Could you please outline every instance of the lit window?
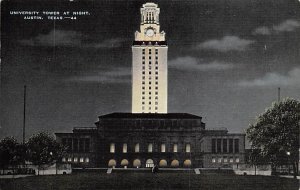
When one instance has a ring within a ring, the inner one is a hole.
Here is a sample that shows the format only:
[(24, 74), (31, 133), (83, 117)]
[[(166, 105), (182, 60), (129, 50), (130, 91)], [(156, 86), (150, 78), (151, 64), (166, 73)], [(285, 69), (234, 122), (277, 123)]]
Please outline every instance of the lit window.
[(153, 144), (151, 143), (149, 144), (148, 145), (148, 152), (152, 152), (153, 150)]
[(83, 163), (84, 162), (84, 158), (80, 158), (80, 163)]
[(72, 162), (72, 158), (70, 156), (68, 159), (68, 162)]
[(123, 145), (123, 153), (127, 153), (127, 144), (125, 142)]
[(233, 159), (234, 158), (230, 157), (229, 162), (232, 163), (233, 163)]
[(222, 162), (222, 158), (218, 158), (218, 162), (221, 163)]
[(212, 161), (213, 164), (214, 162), (215, 164), (216, 160), (213, 156)]
[(76, 157), (74, 157), (74, 162), (78, 162), (78, 158)]
[(173, 146), (173, 152), (178, 152), (178, 146), (179, 145), (175, 144)]
[(235, 162), (238, 163), (240, 162), (239, 158), (236, 158)]
[(191, 148), (190, 144), (186, 144), (186, 151), (187, 153), (191, 152)]
[(66, 162), (66, 158), (64, 156), (62, 159), (62, 162)]
[(112, 143), (110, 145), (110, 153), (115, 153), (115, 145), (116, 144)]
[(161, 152), (166, 152), (166, 145), (165, 144), (161, 144)]
[(227, 163), (228, 161), (227, 157), (222, 158), (224, 159), (224, 163)]
[(139, 152), (139, 143), (136, 143), (135, 146), (135, 151), (136, 153)]
[(89, 158), (86, 158), (85, 161), (87, 164), (89, 162)]

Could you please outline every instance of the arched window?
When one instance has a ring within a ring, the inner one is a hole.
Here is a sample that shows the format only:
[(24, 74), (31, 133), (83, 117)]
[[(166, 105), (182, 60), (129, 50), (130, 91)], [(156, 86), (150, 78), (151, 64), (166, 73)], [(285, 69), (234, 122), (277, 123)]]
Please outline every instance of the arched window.
[(178, 152), (178, 146), (179, 145), (175, 144), (173, 146), (173, 152)]
[(179, 167), (179, 161), (177, 160), (173, 160), (171, 163), (171, 167)]
[(186, 152), (189, 153), (191, 152), (191, 147), (189, 143), (187, 144), (186, 145)]
[(151, 143), (149, 144), (148, 145), (148, 152), (153, 152), (153, 144)]
[(125, 142), (123, 145), (123, 153), (127, 153), (127, 144)]
[(74, 162), (78, 162), (78, 158), (76, 157), (74, 157)]
[(139, 159), (135, 159), (133, 162), (133, 166), (138, 168), (141, 167), (141, 161)]
[(167, 161), (163, 159), (164, 160), (160, 160), (159, 165), (161, 167), (167, 167)]
[(184, 167), (190, 167), (191, 165), (191, 160), (185, 160), (183, 164)]
[(166, 145), (165, 144), (161, 144), (161, 152), (166, 152)]
[(153, 167), (154, 165), (154, 163), (152, 159), (147, 159), (146, 162), (146, 167)]
[(115, 153), (115, 143), (111, 143), (110, 146), (110, 153)]
[(123, 159), (121, 162), (121, 166), (124, 166), (122, 167), (127, 166), (128, 166), (129, 163), (127, 159)]
[(62, 162), (66, 162), (66, 158), (64, 156), (62, 159)]
[(112, 159), (110, 161), (109, 159), (108, 166), (109, 167), (113, 167), (113, 169), (116, 165), (116, 160)]
[(135, 151), (136, 153), (139, 152), (139, 143), (136, 143), (135, 146)]
[(89, 162), (89, 158), (87, 157), (85, 160), (86, 164), (87, 163)]
[(80, 162), (83, 163), (84, 162), (84, 158), (80, 158)]

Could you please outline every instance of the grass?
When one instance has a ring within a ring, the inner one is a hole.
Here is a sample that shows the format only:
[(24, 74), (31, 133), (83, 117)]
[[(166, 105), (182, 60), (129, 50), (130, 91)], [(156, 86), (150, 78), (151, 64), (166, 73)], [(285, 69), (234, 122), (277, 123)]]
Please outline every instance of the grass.
[(281, 190), (279, 189), (288, 190), (299, 190), (298, 180), (285, 178), (281, 178), (273, 176), (241, 176), (226, 174), (207, 174), (197, 175), (192, 172), (182, 173), (158, 173), (154, 174), (150, 173), (134, 173), (132, 172), (107, 174), (103, 172), (86, 172), (84, 173), (75, 173), (71, 175), (37, 176), (15, 179), (0, 179), (0, 190), (75, 190), (98, 189), (168, 189), (190, 189), (213, 190)]

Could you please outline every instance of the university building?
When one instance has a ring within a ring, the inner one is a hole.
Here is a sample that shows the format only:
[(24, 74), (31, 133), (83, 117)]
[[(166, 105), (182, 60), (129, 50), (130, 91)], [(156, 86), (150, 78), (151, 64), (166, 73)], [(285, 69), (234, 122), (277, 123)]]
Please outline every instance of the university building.
[(156, 4), (152, 3), (145, 3), (141, 9), (141, 21), (139, 31), (135, 32), (135, 39), (132, 46), (132, 113), (112, 113), (100, 116), (94, 127), (90, 128), (86, 127), (78, 128), (74, 128), (72, 133), (56, 133), (57, 141), (69, 148), (61, 161), (66, 163), (70, 163), (76, 167), (108, 167), (137, 168), (152, 167), (157, 164), (160, 167), (171, 167), (175, 168), (190, 167), (229, 167), (235, 164), (237, 165), (245, 162), (245, 134), (229, 134), (227, 129), (211, 130), (206, 129), (205, 124), (200, 116), (187, 113), (168, 113), (167, 108), (167, 78), (168, 74), (167, 57), (168, 46), (165, 38), (166, 32), (160, 31), (159, 16), (160, 10)]

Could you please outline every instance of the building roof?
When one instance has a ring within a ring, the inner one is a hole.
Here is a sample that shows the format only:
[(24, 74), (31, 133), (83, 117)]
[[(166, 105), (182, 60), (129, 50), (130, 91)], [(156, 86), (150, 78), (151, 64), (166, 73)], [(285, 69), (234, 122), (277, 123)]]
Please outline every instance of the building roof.
[(161, 119), (202, 119), (202, 117), (196, 115), (185, 113), (133, 113), (125, 112), (127, 113), (114, 112), (116, 113), (112, 113), (104, 115), (99, 116), (100, 119), (105, 118), (142, 118)]

